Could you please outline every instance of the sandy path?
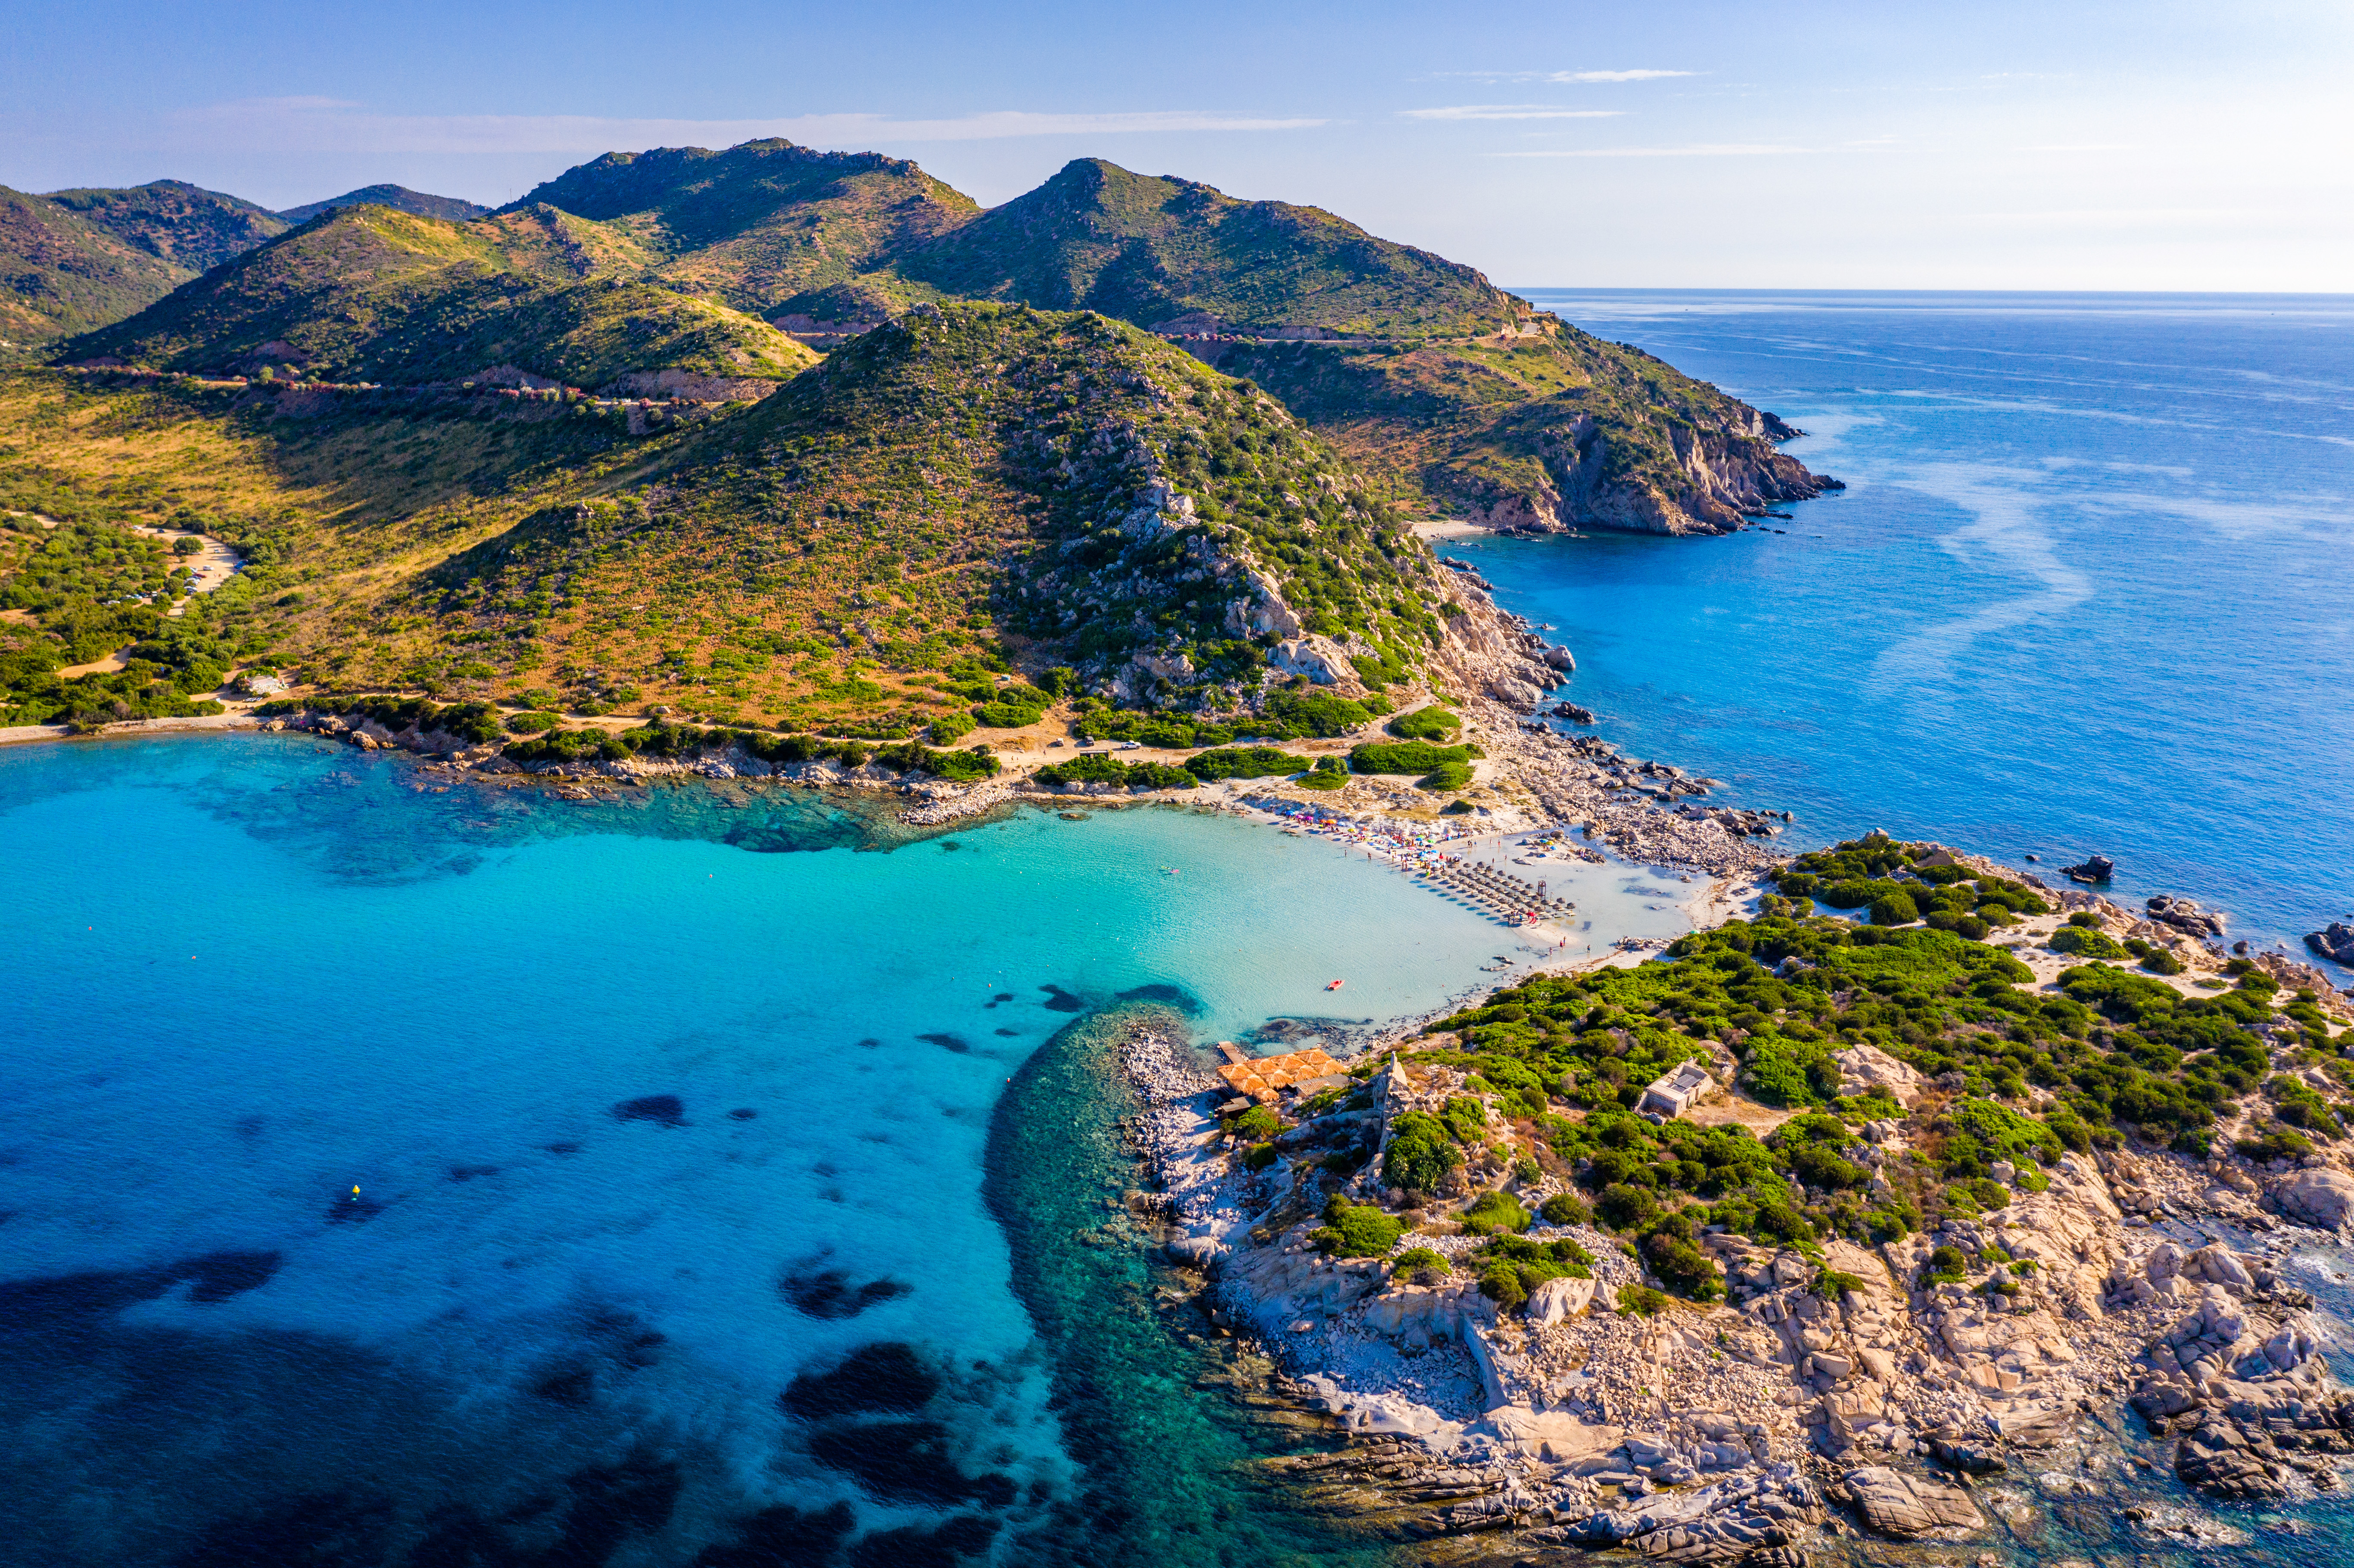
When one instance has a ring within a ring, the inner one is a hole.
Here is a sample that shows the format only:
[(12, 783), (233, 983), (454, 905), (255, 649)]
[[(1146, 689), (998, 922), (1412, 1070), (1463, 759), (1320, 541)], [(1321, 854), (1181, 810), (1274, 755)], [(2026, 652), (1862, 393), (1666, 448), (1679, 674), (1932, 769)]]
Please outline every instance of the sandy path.
[[(235, 552), (223, 542), (210, 535), (134, 525), (132, 531), (172, 544), (184, 537), (196, 539), (203, 548), (195, 556), (185, 559), (190, 569), (189, 590), (191, 594), (214, 592), (234, 577), (241, 563)], [(185, 599), (166, 612), (171, 618), (184, 615), (186, 606)]]
[[(233, 712), (218, 715), (126, 721), (108, 724), (101, 735), (80, 738), (111, 738), (179, 732), (202, 732), (257, 728), (261, 722), (249, 713)], [(72, 739), (65, 725), (0, 727), (0, 746)]]

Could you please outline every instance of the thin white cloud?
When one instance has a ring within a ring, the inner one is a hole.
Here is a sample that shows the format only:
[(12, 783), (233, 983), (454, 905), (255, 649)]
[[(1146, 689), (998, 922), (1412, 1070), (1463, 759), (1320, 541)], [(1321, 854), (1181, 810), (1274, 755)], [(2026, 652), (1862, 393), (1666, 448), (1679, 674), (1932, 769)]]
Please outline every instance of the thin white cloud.
[(2013, 151), (2026, 153), (2093, 153), (2135, 151), (2134, 143), (2070, 143), (2014, 146)]
[(2269, 222), (2285, 215), (2280, 212), (2240, 207), (2119, 207), (1955, 214), (1953, 221), (1972, 227), (2124, 230), (2152, 228), (2242, 227), (2257, 222)]
[(1405, 117), (1428, 121), (1514, 121), (1608, 118), (1620, 116), (1625, 111), (1606, 110), (1577, 110), (1538, 105), (1465, 105), (1400, 111)]
[(1320, 127), (1327, 120), (1200, 110), (1078, 113), (1001, 111), (942, 119), (901, 119), (879, 113), (834, 113), (765, 119), (705, 120), (554, 115), (405, 115), (376, 113), (337, 100), (287, 98), (225, 102), (170, 115), (165, 129), (178, 144), (233, 148), (300, 146), (306, 152), (461, 154), (504, 153), (573, 153), (684, 144), (723, 147), (748, 140), (780, 137), (809, 144), (869, 146), (879, 143), (951, 142), (1053, 135), (1284, 131)]
[(1529, 158), (1700, 157), (1770, 155), (1797, 154), (1806, 150), (1800, 147), (1773, 144), (1727, 144), (1718, 143), (1665, 147), (1628, 147), (1518, 151), (1492, 153), (1487, 156)]
[(1508, 71), (1462, 71), (1433, 73), (1435, 78), (1496, 82), (1519, 81), (1565, 83), (1617, 83), (1697, 76), (1704, 73), (1681, 69), (1637, 69), (1611, 70), (1553, 71), (1528, 70)]

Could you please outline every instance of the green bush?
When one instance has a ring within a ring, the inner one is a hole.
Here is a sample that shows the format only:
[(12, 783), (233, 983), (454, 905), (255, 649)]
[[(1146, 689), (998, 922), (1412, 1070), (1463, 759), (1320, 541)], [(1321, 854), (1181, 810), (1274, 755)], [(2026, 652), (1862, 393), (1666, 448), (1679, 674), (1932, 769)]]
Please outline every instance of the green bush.
[(1158, 763), (1127, 764), (1106, 753), (1085, 753), (1068, 760), (1040, 768), (1033, 777), (1042, 783), (1057, 787), (1070, 783), (1107, 782), (1123, 785), (1131, 789), (1190, 789), (1197, 787), (1199, 779), (1188, 769)]
[(1490, 1190), (1480, 1193), (1462, 1213), (1463, 1229), (1469, 1234), (1480, 1236), (1500, 1230), (1516, 1234), (1527, 1230), (1531, 1217), (1516, 1197), (1498, 1190)]
[(1716, 1266), (1690, 1238), (1661, 1228), (1645, 1238), (1642, 1244), (1643, 1255), (1651, 1271), (1674, 1292), (1691, 1299), (1706, 1301), (1722, 1298), (1725, 1291), (1723, 1277)]
[(1218, 748), (1201, 751), (1186, 760), (1184, 767), (1199, 779), (1205, 782), (1235, 778), (1256, 778), (1287, 775), (1299, 769), (1302, 759), (1294, 755), (1271, 747)]
[(1261, 1141), (1274, 1137), (1281, 1128), (1280, 1119), (1272, 1108), (1264, 1105), (1254, 1105), (1230, 1119), (1225, 1129), (1231, 1135), (1247, 1141)]
[(1350, 755), (1352, 769), (1360, 774), (1426, 775), (1449, 764), (1466, 766), (1479, 755), (1475, 747), (1465, 746), (1443, 747), (1423, 741), (1382, 743), (1365, 743), (1353, 747)]
[(1043, 716), (1043, 709), (1024, 707), (1002, 702), (993, 702), (978, 706), (971, 711), (973, 719), (981, 726), (1012, 729), (1024, 728), (1038, 723)]
[(2258, 1136), (2235, 1139), (2232, 1148), (2242, 1157), (2259, 1163), (2266, 1163), (2277, 1160), (2296, 1160), (2313, 1152), (2312, 1143), (2301, 1135), (2285, 1128), (2274, 1126), (2262, 1130)]
[(1630, 1285), (1617, 1290), (1618, 1310), (1622, 1316), (1650, 1318), (1669, 1309), (1672, 1304), (1672, 1298), (1659, 1291), (1642, 1285)]
[(949, 745), (969, 734), (976, 727), (975, 720), (967, 713), (952, 712), (933, 717), (928, 727), (932, 740), (937, 745)]
[(507, 744), (502, 755), (520, 764), (552, 762), (569, 763), (592, 758), (602, 761), (619, 761), (633, 755), (625, 736), (614, 736), (600, 729), (554, 730)]
[(558, 726), (561, 723), (560, 715), (542, 712), (525, 712), (513, 715), (506, 721), (505, 728), (514, 734), (525, 736), (542, 733)]
[(1871, 904), (1871, 921), (1877, 926), (1900, 926), (1913, 923), (1921, 917), (1914, 898), (1906, 892), (1899, 891), (1882, 895)]
[(1371, 722), (1373, 715), (1360, 704), (1323, 691), (1310, 689), (1305, 692), (1279, 691), (1269, 694), (1264, 704), (1267, 714), (1277, 723), (1267, 728), (1281, 727), (1294, 736), (1330, 738), (1344, 735)]
[(1945, 1283), (1959, 1283), (1967, 1277), (1967, 1259), (1958, 1248), (1951, 1245), (1940, 1245), (1933, 1250), (1925, 1265), (1922, 1281), (1924, 1287)]
[(1592, 1224), (1593, 1212), (1590, 1206), (1573, 1193), (1564, 1192), (1548, 1197), (1540, 1208), (1541, 1216), (1550, 1224), (1564, 1226)]
[(1328, 1202), (1323, 1215), (1326, 1224), (1310, 1234), (1312, 1242), (1326, 1254), (1344, 1257), (1386, 1256), (1405, 1231), (1403, 1223), (1373, 1204), (1355, 1205), (1336, 1192)]
[(1243, 1156), (1243, 1162), (1246, 1169), (1255, 1171), (1266, 1170), (1275, 1164), (1278, 1158), (1278, 1152), (1272, 1142), (1263, 1142), (1248, 1147)]
[(1426, 1246), (1416, 1246), (1399, 1255), (1393, 1262), (1394, 1275), (1408, 1277), (1417, 1283), (1435, 1283), (1437, 1278), (1451, 1272), (1451, 1266), (1444, 1255)]
[(2154, 947), (2142, 958), (2139, 968), (2153, 973), (2170, 976), (2181, 973), (2186, 966), (2167, 948)]
[(1825, 1268), (1819, 1270), (1811, 1287), (1812, 1293), (1828, 1302), (1837, 1304), (1847, 1293), (1862, 1291), (1865, 1282), (1859, 1277)]
[(2274, 1103), (2274, 1116), (2282, 1124), (2332, 1138), (2340, 1130), (2338, 1114), (2313, 1088), (2298, 1079), (2283, 1075), (2273, 1077), (2264, 1084), (2264, 1093)]
[(1468, 788), (1473, 779), (1469, 766), (1458, 763), (1447, 763), (1440, 766), (1417, 780), (1417, 787), (1426, 791), (1440, 792), (1458, 790)]
[(1428, 1113), (1408, 1111), (1398, 1117), (1393, 1127), (1384, 1165), (1384, 1181), (1387, 1186), (1426, 1192), (1436, 1192), (1452, 1169), (1462, 1162), (1463, 1155), (1444, 1123)]
[(1394, 717), (1384, 726), (1388, 733), (1402, 739), (1443, 742), (1450, 740), (1461, 728), (1459, 716), (1443, 708), (1433, 705)]
[(1638, 1228), (1649, 1224), (1659, 1215), (1657, 1200), (1644, 1188), (1625, 1182), (1613, 1182), (1604, 1188), (1596, 1204), (1596, 1211), (1602, 1219), (1615, 1229), (1625, 1230)]
[(1500, 1310), (1508, 1312), (1523, 1306), (1528, 1297), (1522, 1282), (1520, 1270), (1509, 1263), (1500, 1261), (1490, 1265), (1479, 1278), (1479, 1290), (1496, 1302)]
[(1469, 1146), (1486, 1143), (1488, 1133), (1487, 1109), (1479, 1098), (1469, 1096), (1456, 1096), (1446, 1099), (1439, 1114), (1449, 1132), (1458, 1140)]
[(2072, 924), (2059, 927), (2045, 945), (2054, 952), (2074, 955), (2089, 960), (2112, 960), (2124, 959), (2126, 955), (2118, 944), (2101, 931)]

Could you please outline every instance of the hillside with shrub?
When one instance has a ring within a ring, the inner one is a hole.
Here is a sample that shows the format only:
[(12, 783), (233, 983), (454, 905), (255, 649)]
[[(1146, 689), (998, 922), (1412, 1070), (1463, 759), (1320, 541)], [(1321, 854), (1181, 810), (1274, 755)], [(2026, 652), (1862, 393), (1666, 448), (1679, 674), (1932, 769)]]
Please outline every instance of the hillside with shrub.
[(69, 189), (48, 193), (47, 199), (178, 270), (181, 279), (196, 276), (292, 228), (290, 218), (230, 195), (206, 190), (183, 181), (164, 180), (135, 187)]
[[(1354, 461), (1385, 502), (1531, 532), (1586, 526), (1663, 533), (1726, 532), (1767, 508), (1836, 488), (1776, 449), (1787, 426), (1637, 350), (1582, 334), (1494, 286), (1472, 268), (1377, 237), (1319, 207), (1236, 198), (1200, 183), (1079, 158), (1034, 190), (987, 210), (906, 160), (764, 142), (608, 154), (547, 181), (487, 221), (464, 222), (466, 204), (376, 186), (293, 212), (379, 216), (292, 236), (152, 316), (74, 341), (65, 352), (195, 369), (260, 363), (281, 343), (300, 372), (353, 378), (465, 377), (504, 363), (576, 382), (612, 373), (620, 360), (652, 360), (705, 381), (634, 384), (626, 389), (740, 394), (711, 378), (773, 381), (797, 361), (739, 315), (761, 317), (825, 348), (917, 303), (982, 298), (1051, 310), (1090, 309), (1171, 336), (1231, 376), (1257, 382)], [(51, 276), (49, 302), (16, 301), (24, 343), (43, 342), (127, 315), (181, 278), (87, 225), (65, 236), (89, 254)], [(543, 291), (598, 280), (692, 297), (705, 313), (679, 343), (657, 293), (587, 294), (552, 306), (556, 317), (599, 316), (602, 328), (545, 320), (514, 276)], [(617, 340), (652, 331), (644, 352), (614, 355)]]
[(28, 373), (0, 386), (0, 472), (22, 475), (45, 516), (89, 506), (129, 521), (200, 525), (249, 553), (249, 568), (206, 606), (289, 679), (337, 692), (419, 691), (444, 702), (531, 693), (530, 705), (599, 713), (659, 706), (716, 721), (944, 745), (980, 731), (1027, 727), (1061, 702), (1083, 728), (1216, 748), (1266, 736), (1345, 736), (1390, 710), (1384, 692), (1434, 678), (1458, 652), (1465, 609), (1425, 545), (1384, 517), (1359, 474), (1272, 399), (1151, 335), (1099, 315), (984, 304), (919, 310), (850, 344), (757, 406), (632, 430), (584, 405), (466, 390), (324, 395), (184, 379)]
[[(794, 725), (858, 713), (880, 731), (967, 720), (1000, 728), (1032, 724), (1055, 694), (999, 680), (1008, 649), (1068, 694), (1182, 715), (1185, 736), (1209, 745), (1294, 695), (1269, 659), (1283, 641), (1320, 635), (1342, 654), (1347, 685), (1418, 667), (1443, 634), (1434, 602), (1444, 592), (1426, 548), (1383, 522), (1354, 474), (1278, 407), (1156, 338), (1097, 315), (959, 304), (917, 312), (843, 348), (772, 398), (675, 448), (636, 491), (534, 514), (433, 574), (436, 608), (490, 635), (525, 620), (597, 648), (597, 665), (646, 689), (689, 669), (720, 672), (719, 692)], [(869, 665), (845, 677), (841, 659)]]
[(1015, 300), (1047, 309), (1094, 309), (1150, 329), (1250, 334), (1313, 328), (1328, 334), (1473, 337), (1527, 317), (1530, 309), (1467, 266), (1378, 238), (1327, 211), (1275, 201), (1242, 201), (1196, 181), (1140, 175), (1101, 159), (1077, 159), (1036, 189), (984, 213), (922, 249), (894, 258), (895, 273), (955, 297)]
[(464, 378), (502, 366), (567, 383), (599, 387), (630, 375), (673, 370), (707, 377), (775, 383), (812, 363), (815, 355), (759, 321), (711, 302), (646, 284), (579, 275), (536, 228), (456, 224), (373, 206), (338, 207), (228, 263), (126, 320), (64, 344), (59, 356), (70, 360), (114, 359), (177, 371), (287, 371), (306, 379), (403, 385)]
[(879, 154), (822, 152), (771, 138), (717, 152), (695, 147), (607, 154), (535, 188), (502, 213), (542, 207), (608, 226), (639, 250), (648, 276), (715, 297), (741, 311), (770, 314), (816, 312), (831, 319), (879, 320), (932, 291), (872, 292), (854, 281), (976, 216), (978, 205), (910, 163)]
[(189, 275), (186, 270), (90, 221), (85, 215), (48, 198), (0, 187), (0, 278), (5, 278), (5, 292), (0, 292), (0, 366), (23, 361), (58, 339), (117, 320), (160, 298)]
[[(2229, 962), (2230, 983), (2202, 996), (2102, 961), (2067, 967), (2048, 991), (2013, 954), (1973, 937), (2045, 908), (2031, 888), (1932, 857), (1931, 848), (1873, 836), (1799, 859), (1757, 917), (1681, 938), (1659, 963), (1528, 980), (1437, 1024), (1421, 1059), (1467, 1071), (1468, 1082), (1574, 1171), (1594, 1214), (1638, 1241), (1652, 1271), (1680, 1293), (1708, 1298), (1723, 1288), (1714, 1268), (1691, 1244), (1705, 1225), (1807, 1251), (1833, 1234), (1870, 1243), (1934, 1228), (1940, 1218), (2003, 1207), (2010, 1189), (2041, 1190), (2044, 1164), (2132, 1140), (2204, 1155), (2221, 1125), (2236, 1125), (2235, 1152), (2259, 1160), (2296, 1156), (2346, 1131), (2350, 1069), (2323, 1013), (2243, 959)], [(1730, 1062), (1746, 1097), (1798, 1112), (1761, 1139), (1741, 1126), (1648, 1120), (1634, 1113), (1643, 1087), (1683, 1061)], [(1432, 1190), (1479, 1134), (1429, 1118), (1404, 1146), (1394, 1184)], [(1882, 1088), (1848, 1093), (1836, 1053), (1870, 1045), (1915, 1070), (1927, 1093), (1910, 1107)], [(1863, 1128), (1901, 1124), (1911, 1153), (1872, 1169)], [(1834, 893), (1840, 905), (1875, 909), (1875, 924), (1823, 916), (1802, 900)], [(1933, 925), (1897, 921), (1890, 887), (1932, 911)], [(1499, 1263), (1539, 1263), (1521, 1242), (1489, 1250)], [(2326, 1073), (2335, 1091), (2317, 1092), (2301, 1074), (2308, 1066)]]

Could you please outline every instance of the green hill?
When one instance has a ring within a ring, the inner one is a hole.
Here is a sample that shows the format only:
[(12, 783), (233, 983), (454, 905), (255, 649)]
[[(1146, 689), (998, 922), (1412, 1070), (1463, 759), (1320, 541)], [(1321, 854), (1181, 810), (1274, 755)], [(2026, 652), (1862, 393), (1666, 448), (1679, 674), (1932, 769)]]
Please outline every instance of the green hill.
[(700, 711), (872, 724), (954, 699), (917, 677), (987, 658), (1008, 641), (1027, 668), (1070, 667), (1087, 690), (1209, 715), (1251, 712), (1310, 645), (1331, 649), (1343, 690), (1424, 665), (1446, 636), (1440, 574), (1420, 543), (1383, 524), (1360, 477), (1275, 404), (1152, 336), (1098, 315), (964, 304), (918, 309), (850, 344), (752, 410), (684, 440), (640, 473), (641, 490), (537, 512), (431, 575), (436, 612), (464, 607), (469, 639), (494, 645), (524, 620), (574, 650), (571, 664), (649, 692), (684, 685)]
[[(770, 139), (747, 143), (723, 152), (684, 147), (603, 155), (534, 189), (503, 215), (544, 207), (606, 226), (641, 251), (650, 276), (715, 297), (740, 310), (767, 313), (793, 309), (787, 302), (843, 285), (973, 217), (977, 204), (907, 162), (873, 154), (826, 153)], [(854, 290), (847, 301), (829, 302), (855, 313), (863, 302)], [(904, 289), (888, 299), (904, 305)]]
[(1377, 238), (1322, 209), (1271, 201), (1242, 202), (1198, 182), (1141, 175), (1099, 159), (1075, 160), (1043, 185), (982, 215), (893, 264), (896, 274), (952, 296), (1020, 300), (1045, 309), (1095, 309), (1152, 329), (1175, 324), (1254, 334), (1278, 334), (1301, 329), (1370, 336), (1463, 336), (1490, 332), (1529, 314), (1528, 308), (1469, 267)]
[(514, 226), (455, 224), (376, 207), (337, 207), (187, 285), (127, 321), (77, 337), (59, 350), (65, 360), (113, 359), (175, 370), (252, 370), (269, 365), (319, 380), (408, 384), (464, 378), (501, 366), (590, 388), (624, 384), (669, 372), (719, 383), (718, 396), (756, 391), (797, 373), (815, 356), (754, 317), (652, 285), (579, 276), (546, 248), (508, 247)]
[(332, 198), (286, 209), (275, 215), (289, 225), (300, 224), (333, 209), (365, 205), (384, 207), (414, 215), (462, 223), (485, 216), (491, 209), (465, 200), (420, 193), (395, 184), (382, 184), (363, 187)]
[[(1383, 685), (1543, 680), (1481, 607), (1464, 607), (1423, 543), (1386, 523), (1362, 476), (1267, 395), (1217, 374), (1172, 344), (1108, 317), (983, 303), (920, 308), (846, 346), (757, 406), (636, 438), (582, 407), (475, 396), (296, 398), (300, 418), (266, 418), (274, 391), (38, 371), (0, 380), (0, 481), (21, 509), (91, 524), (90, 558), (109, 564), (125, 548), (102, 531), (131, 521), (202, 525), (248, 551), (250, 570), (196, 608), (189, 630), (324, 688), (420, 690), (472, 700), (524, 690), (534, 703), (673, 713), (889, 737), (1034, 721), (1049, 690), (1156, 712), (1199, 745), (1280, 729), (1327, 734), (1366, 722)], [(62, 599), (0, 638), (35, 662), (20, 699), (61, 712), (52, 669), (105, 640), (113, 612)]]
[(1320, 208), (1238, 200), (1194, 181), (1140, 175), (1099, 159), (1076, 160), (1039, 188), (984, 213), (908, 163), (756, 142), (717, 154), (693, 148), (605, 156), (535, 190), (525, 202), (599, 231), (599, 270), (643, 272), (706, 291), (827, 344), (826, 323), (881, 320), (919, 302), (991, 298), (1054, 310), (1091, 309), (1180, 339), (1210, 363), (1258, 381), (1352, 456), (1395, 503), (1532, 531), (1589, 526), (1673, 533), (1723, 531), (1771, 505), (1819, 493), (1822, 483), (1775, 448), (1767, 417), (1642, 355), (1543, 317), (1468, 267), (1375, 237)]
[(21, 360), (58, 338), (122, 318), (165, 294), (187, 275), (186, 270), (108, 230), (55, 200), (0, 187), (0, 277), (6, 284), (0, 295), (0, 366)]
[(207, 190), (178, 180), (164, 180), (131, 188), (67, 190), (48, 193), (48, 199), (81, 216), (86, 220), (181, 270), (184, 278), (200, 274), (292, 227), (285, 217), (238, 197)]

